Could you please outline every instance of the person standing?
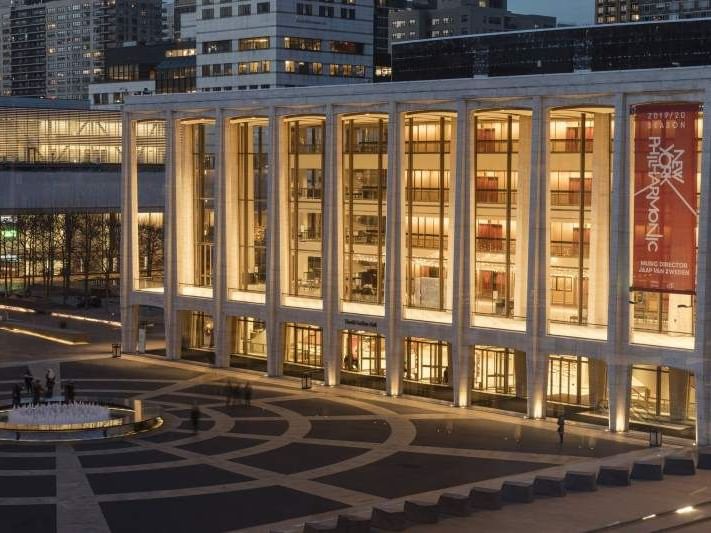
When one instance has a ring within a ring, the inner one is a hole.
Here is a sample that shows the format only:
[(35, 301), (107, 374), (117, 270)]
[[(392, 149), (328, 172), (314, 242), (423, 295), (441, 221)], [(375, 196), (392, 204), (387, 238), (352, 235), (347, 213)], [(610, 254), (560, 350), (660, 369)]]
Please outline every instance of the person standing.
[(248, 407), (252, 406), (251, 405), (251, 400), (253, 392), (252, 387), (250, 382), (246, 382), (244, 388), (244, 395), (245, 405)]
[(32, 373), (29, 367), (27, 367), (23, 376), (26, 390), (28, 394), (32, 393), (33, 389), (33, 381), (34, 381)]
[(21, 405), (21, 400), (22, 390), (20, 385), (16, 383), (13, 385), (12, 396), (12, 402), (13, 408), (16, 407), (20, 407)]
[(46, 396), (48, 399), (52, 397), (55, 384), (56, 380), (56, 375), (53, 369), (49, 368), (46, 374)]
[(193, 433), (194, 435), (198, 433), (201, 414), (198, 404), (194, 402), (191, 409), (190, 415), (191, 423), (192, 421)]
[(557, 432), (558, 432), (560, 445), (562, 446), (564, 441), (565, 425), (565, 419), (564, 414), (560, 414), (557, 421), (557, 427), (558, 425)]
[(33, 405), (39, 405), (42, 393), (42, 386), (39, 380), (38, 379), (34, 381), (32, 390), (33, 400)]
[(225, 387), (225, 406), (228, 407), (232, 405), (234, 393), (233, 388), (234, 388), (231, 380), (228, 380), (228, 381)]

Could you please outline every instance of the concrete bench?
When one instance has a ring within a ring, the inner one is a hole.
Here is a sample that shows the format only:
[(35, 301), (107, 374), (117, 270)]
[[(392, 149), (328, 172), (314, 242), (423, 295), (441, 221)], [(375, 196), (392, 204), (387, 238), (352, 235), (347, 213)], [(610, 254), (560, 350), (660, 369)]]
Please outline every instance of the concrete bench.
[(630, 477), (630, 471), (629, 467), (623, 466), (601, 466), (598, 474), (597, 481), (598, 485), (609, 486), (628, 486), (631, 484)]
[(639, 480), (662, 481), (664, 476), (661, 462), (657, 460), (650, 461), (634, 461), (632, 469), (631, 478), (635, 480)]
[(502, 508), (502, 493), (500, 489), (495, 489), (480, 487), (475, 487), (471, 489), (469, 496), (471, 505), (473, 509), (494, 510), (498, 510)]
[(380, 529), (388, 531), (402, 531), (408, 527), (408, 521), (403, 510), (400, 508), (386, 507), (374, 507), (372, 512), (371, 521), (371, 526)]
[(502, 486), (502, 498), (505, 502), (518, 503), (531, 503), (534, 499), (533, 483), (531, 482), (505, 481)]
[(352, 514), (342, 514), (338, 516), (337, 523), (337, 529), (338, 533), (369, 533), (371, 526), (371, 517)]
[(561, 497), (566, 496), (567, 492), (566, 491), (565, 482), (564, 478), (551, 476), (539, 476), (534, 479), (533, 487), (535, 496), (544, 496)]
[(405, 516), (409, 521), (420, 524), (436, 524), (439, 520), (439, 507), (438, 503), (409, 500), (405, 502), (404, 507)]
[(472, 512), (470, 496), (456, 493), (443, 493), (438, 500), (440, 512), (454, 516), (469, 516)]
[(711, 469), (711, 448), (702, 448), (698, 450), (698, 455), (697, 468), (707, 470)]
[(306, 533), (321, 533), (326, 532), (335, 533), (338, 531), (337, 526), (337, 522), (334, 518), (329, 520), (322, 521), (316, 522), (308, 522), (304, 525), (303, 532)]
[(594, 472), (585, 472), (567, 471), (565, 477), (565, 483), (566, 489), (571, 491), (588, 492), (597, 491), (597, 480), (596, 482), (597, 474)]
[(696, 467), (694, 459), (692, 457), (683, 455), (672, 455), (665, 457), (663, 473), (666, 475), (695, 475), (696, 471)]

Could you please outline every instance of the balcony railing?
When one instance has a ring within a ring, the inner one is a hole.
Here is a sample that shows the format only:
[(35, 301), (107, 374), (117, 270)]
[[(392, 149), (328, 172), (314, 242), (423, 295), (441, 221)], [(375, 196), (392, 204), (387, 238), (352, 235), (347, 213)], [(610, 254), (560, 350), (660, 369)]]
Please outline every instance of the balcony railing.
[[(554, 207), (574, 207), (580, 205), (581, 195), (580, 191), (562, 190), (551, 190), (551, 205)], [(591, 192), (586, 190), (583, 194), (583, 204), (586, 208), (591, 206)]]
[[(579, 257), (580, 246), (578, 242), (562, 241), (551, 241), (550, 248), (551, 246), (551, 257), (558, 257), (567, 258), (574, 257)], [(583, 247), (584, 258), (589, 258), (590, 244), (586, 242)]]
[(407, 188), (407, 198), (412, 200), (412, 202), (431, 203), (439, 202), (441, 197), (444, 197), (445, 201), (448, 201), (449, 195), (449, 189), (444, 187), (441, 191), (439, 187), (413, 187), (411, 190)]
[[(476, 147), (477, 152), (481, 154), (490, 153), (508, 153), (508, 140), (477, 140)], [(512, 143), (512, 153), (518, 153), (519, 145), (519, 141), (515, 139)]]
[[(476, 202), (480, 204), (484, 204), (505, 205), (507, 201), (507, 189), (476, 189)], [(517, 203), (517, 190), (511, 190), (511, 202), (514, 207)]]
[[(550, 141), (551, 149), (551, 153), (579, 153), (581, 149), (581, 139), (553, 139)], [(593, 153), (593, 139), (586, 139), (585, 144), (585, 153)]]
[[(493, 253), (505, 253), (506, 249), (506, 238), (501, 238), (477, 237), (476, 240), (476, 252)], [(509, 250), (511, 254), (515, 254), (515, 246), (516, 242), (515, 239), (510, 239)]]

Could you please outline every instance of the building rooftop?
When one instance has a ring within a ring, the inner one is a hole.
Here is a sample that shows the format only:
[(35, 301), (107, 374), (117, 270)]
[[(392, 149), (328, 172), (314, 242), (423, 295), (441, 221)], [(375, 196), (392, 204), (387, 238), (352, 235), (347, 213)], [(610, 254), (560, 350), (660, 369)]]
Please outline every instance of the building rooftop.
[(50, 99), (30, 97), (18, 97), (0, 96), (0, 108), (23, 108), (42, 109), (65, 110), (89, 110), (89, 102), (82, 100), (70, 100)]

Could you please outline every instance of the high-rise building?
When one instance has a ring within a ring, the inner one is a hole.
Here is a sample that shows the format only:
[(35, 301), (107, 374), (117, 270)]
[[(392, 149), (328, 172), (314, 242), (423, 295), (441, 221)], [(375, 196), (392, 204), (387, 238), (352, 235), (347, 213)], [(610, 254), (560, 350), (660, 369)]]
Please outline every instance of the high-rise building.
[(639, 0), (596, 0), (596, 8), (595, 19), (598, 24), (639, 21)]
[(218, 3), (214, 0), (200, 0), (197, 10), (196, 30), (197, 52), (197, 91), (214, 91), (256, 89), (290, 86), (325, 85), (371, 81), (373, 77), (373, 0), (345, 0), (340, 3), (319, 3), (289, 0), (270, 1)]
[(711, 0), (669, 0), (662, 2), (655, 0), (596, 0), (596, 22), (599, 24), (643, 21), (672, 20), (707, 17), (711, 17)]
[(161, 39), (161, 0), (94, 0), (87, 2), (76, 0), (14, 0), (0, 4), (0, 22), (2, 29), (2, 94), (7, 95), (73, 99), (86, 99), (90, 82), (102, 76), (105, 50), (127, 42), (148, 43)]
[(411, 2), (406, 8), (390, 12), (390, 44), (407, 41), (431, 38), (494, 32), (556, 27), (556, 18), (547, 16), (518, 14), (507, 11), (507, 0), (435, 0), (424, 4)]

